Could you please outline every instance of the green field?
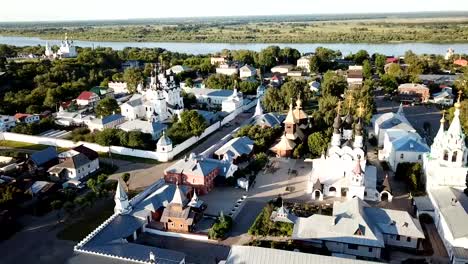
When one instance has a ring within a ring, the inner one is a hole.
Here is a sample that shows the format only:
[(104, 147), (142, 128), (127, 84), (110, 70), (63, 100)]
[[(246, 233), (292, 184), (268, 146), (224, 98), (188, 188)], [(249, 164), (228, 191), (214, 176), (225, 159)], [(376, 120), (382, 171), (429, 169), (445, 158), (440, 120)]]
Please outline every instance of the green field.
[(320, 21), (298, 20), (282, 22), (281, 20), (269, 21), (254, 21), (242, 20), (229, 23), (217, 21), (204, 23), (197, 21), (187, 21), (187, 23), (156, 23), (150, 21), (132, 24), (120, 24), (116, 23), (108, 24), (75, 25), (70, 23), (64, 24), (36, 24), (0, 26), (0, 35), (31, 36), (52, 39), (61, 39), (66, 31), (73, 39), (99, 41), (184, 42), (221, 42), (240, 43), (247, 42), (270, 43), (319, 43), (339, 42), (358, 43), (362, 42), (371, 43), (406, 42), (433, 42), (437, 43), (452, 42), (468, 42), (468, 18), (464, 16), (439, 18), (435, 17), (425, 18), (385, 18), (338, 20)]

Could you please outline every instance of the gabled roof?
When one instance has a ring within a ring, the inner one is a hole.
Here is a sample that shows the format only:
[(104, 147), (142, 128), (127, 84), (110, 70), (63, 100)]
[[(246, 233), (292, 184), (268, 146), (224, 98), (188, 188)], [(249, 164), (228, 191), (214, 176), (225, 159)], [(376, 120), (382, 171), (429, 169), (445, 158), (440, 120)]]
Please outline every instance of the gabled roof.
[(219, 149), (215, 151), (215, 154), (219, 156), (226, 154), (227, 152), (231, 152), (233, 157), (235, 158), (244, 155), (248, 155), (252, 152), (254, 144), (254, 143), (251, 139), (246, 136), (235, 138), (234, 138), (229, 141), (220, 148)]
[(58, 154), (55, 148), (53, 147), (49, 147), (43, 150), (39, 151), (38, 151), (32, 154), (30, 158), (36, 165), (37, 166), (41, 166), (50, 161), (54, 159), (58, 158)]
[(82, 167), (86, 165), (91, 162), (84, 154), (80, 153), (77, 155), (75, 155), (71, 157), (66, 158), (63, 162), (54, 166), (56, 168), (60, 168), (77, 169)]
[(99, 156), (97, 152), (83, 145), (80, 145), (72, 149), (74, 150), (85, 155), (89, 160), (93, 160), (98, 159)]
[(392, 141), (392, 144), (395, 150), (399, 151), (418, 152), (429, 152), (430, 150), (428, 146), (423, 142), (417, 138), (409, 136), (405, 136), (407, 137), (402, 137), (394, 141)]
[(468, 197), (463, 192), (463, 190), (455, 188), (449, 187), (441, 187), (437, 188), (433, 188), (429, 190), (429, 196), (432, 198), (434, 205), (438, 207), (441, 214), (448, 226), (448, 228), (452, 234), (455, 240), (456, 239), (464, 237), (468, 237)]
[(89, 100), (93, 97), (99, 96), (93, 92), (87, 91), (85, 91), (81, 93), (77, 98), (79, 100)]
[(91, 120), (91, 122), (96, 123), (94, 124), (99, 124), (104, 125), (112, 122), (117, 120), (124, 119), (124, 118), (125, 117), (120, 114), (113, 114), (108, 116), (107, 116), (101, 119), (102, 118), (96, 118)]
[(259, 247), (233, 245), (225, 263), (226, 264), (302, 264), (364, 264), (377, 263), (375, 262), (328, 256), (306, 253)]
[(165, 170), (165, 173), (169, 173), (186, 174), (197, 176), (201, 176), (205, 177), (206, 176), (213, 171), (219, 168), (219, 164), (212, 159), (208, 159), (201, 156), (197, 156), (196, 154), (192, 153), (187, 157), (180, 160), (170, 167)]
[(285, 117), (286, 116), (282, 115), (271, 113), (267, 113), (259, 116), (255, 116), (252, 120), (252, 124), (253, 123), (257, 125), (270, 127), (281, 126), (281, 123), (284, 121)]

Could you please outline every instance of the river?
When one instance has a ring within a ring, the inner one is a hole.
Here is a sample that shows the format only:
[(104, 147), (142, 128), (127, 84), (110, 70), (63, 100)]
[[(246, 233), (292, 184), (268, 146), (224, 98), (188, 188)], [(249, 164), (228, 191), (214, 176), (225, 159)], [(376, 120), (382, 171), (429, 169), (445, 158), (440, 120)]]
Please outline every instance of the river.
[[(314, 51), (316, 47), (321, 46), (340, 51), (345, 55), (356, 52), (361, 49), (366, 50), (371, 54), (376, 53), (399, 56), (404, 54), (408, 49), (418, 54), (445, 54), (448, 48), (452, 48), (458, 53), (468, 53), (468, 43), (460, 43), (454, 44), (446, 43), (442, 44), (424, 43), (388, 43), (378, 44), (356, 43), (209, 43), (187, 42), (116, 42), (82, 41), (76, 40), (74, 42), (76, 46), (85, 47), (110, 47), (116, 50), (121, 50), (126, 47), (151, 48), (160, 47), (175, 52), (194, 54), (201, 54), (214, 53), (225, 49), (234, 50), (245, 49), (259, 51), (264, 48), (271, 45), (277, 45), (281, 47), (289, 47), (294, 48), (303, 53)], [(46, 41), (40, 38), (32, 37), (0, 36), (0, 44), (5, 44), (19, 46), (26, 46), (45, 45)], [(58, 45), (61, 40), (46, 40), (51, 45)]]

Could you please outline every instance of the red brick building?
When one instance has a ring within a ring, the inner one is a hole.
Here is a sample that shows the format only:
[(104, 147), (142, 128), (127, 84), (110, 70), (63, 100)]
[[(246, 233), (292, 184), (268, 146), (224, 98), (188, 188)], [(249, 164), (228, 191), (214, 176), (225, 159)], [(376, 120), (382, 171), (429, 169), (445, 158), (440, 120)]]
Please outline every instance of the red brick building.
[(410, 95), (415, 96), (421, 100), (421, 102), (426, 102), (429, 100), (430, 94), (429, 88), (424, 85), (420, 84), (408, 83), (404, 84), (403, 84), (398, 87), (398, 91), (399, 95)]
[(202, 195), (207, 193), (213, 189), (214, 185), (214, 179), (221, 173), (220, 169), (221, 162), (211, 159), (207, 159), (192, 153), (190, 156), (180, 160), (172, 166), (165, 170), (165, 174), (164, 178), (166, 182), (171, 183), (189, 186), (193, 187), (197, 193)]

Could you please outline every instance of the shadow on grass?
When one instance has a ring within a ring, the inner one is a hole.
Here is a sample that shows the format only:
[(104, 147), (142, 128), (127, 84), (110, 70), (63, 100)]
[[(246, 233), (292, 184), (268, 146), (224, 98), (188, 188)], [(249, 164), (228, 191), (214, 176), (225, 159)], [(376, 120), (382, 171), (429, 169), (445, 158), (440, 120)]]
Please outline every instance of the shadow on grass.
[(70, 217), (72, 222), (68, 224), (57, 234), (57, 238), (63, 240), (69, 240), (77, 242), (81, 240), (90, 233), (107, 219), (113, 214), (114, 207), (114, 203), (112, 199), (108, 198), (102, 200), (96, 203), (90, 208), (86, 208), (79, 213), (77, 218), (73, 219), (75, 216)]

